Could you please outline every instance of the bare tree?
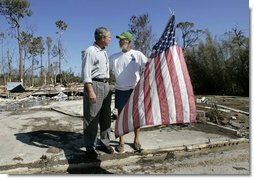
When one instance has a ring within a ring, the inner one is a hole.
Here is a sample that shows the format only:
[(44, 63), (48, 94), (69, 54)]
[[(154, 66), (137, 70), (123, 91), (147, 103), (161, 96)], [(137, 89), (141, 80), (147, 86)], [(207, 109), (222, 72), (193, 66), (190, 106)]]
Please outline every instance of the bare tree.
[(150, 24), (149, 15), (147, 14), (143, 14), (139, 16), (132, 16), (130, 19), (130, 24), (128, 24), (130, 33), (132, 33), (134, 37), (133, 44), (135, 49), (139, 50), (145, 54), (147, 57), (151, 51), (152, 42), (154, 38), (154, 36), (152, 33), (152, 28)]
[(29, 9), (30, 5), (30, 3), (26, 0), (0, 0), (0, 14), (6, 17), (7, 20), (10, 25), (14, 28), (16, 28), (18, 36), (17, 39), (18, 39), (19, 53), (19, 78), (22, 83), (23, 81), (23, 73), (22, 54), (21, 40), (20, 25), (20, 20), (26, 16), (30, 16), (32, 15), (32, 11)]
[[(24, 84), (26, 80), (26, 71), (27, 73), (26, 64), (26, 60), (29, 59), (28, 52), (29, 49), (31, 45), (31, 43), (33, 39), (33, 35), (29, 33), (27, 33), (23, 31), (22, 33), (21, 31), (21, 44), (24, 54), (23, 58), (23, 62), (24, 78)], [(28, 68), (29, 70), (29, 67)]]
[(0, 76), (2, 73), (3, 77), (3, 79), (5, 78), (4, 75), (5, 77), (4, 66), (5, 61), (4, 56), (4, 45), (3, 47), (5, 35), (2, 31), (0, 34), (1, 45), (2, 57), (2, 59), (0, 69)]
[(197, 41), (199, 39), (200, 35), (204, 33), (204, 31), (199, 29), (195, 30), (193, 30), (194, 24), (195, 23), (187, 22), (181, 22), (177, 24), (176, 27), (180, 29), (182, 33), (183, 47), (182, 46), (183, 50), (184, 50), (189, 47), (193, 46)]
[(47, 37), (46, 40), (47, 49), (48, 59), (48, 68), (47, 73), (48, 79), (51, 84), (53, 84), (53, 75), (52, 77), (53, 73), (53, 69), (51, 60), (52, 56), (52, 39), (51, 37)]
[(36, 55), (37, 57), (40, 53), (41, 55), (41, 46), (42, 42), (40, 41), (42, 41), (42, 37), (34, 37), (32, 41), (31, 45), (29, 49), (29, 53), (31, 54), (32, 59), (31, 74), (30, 78), (31, 82), (31, 86), (34, 86), (34, 75), (35, 63), (37, 62), (36, 59)]
[(12, 64), (11, 66), (12, 62), (12, 56), (10, 54), (10, 50), (9, 47), (7, 52), (8, 66), (8, 80), (6, 81), (11, 82), (12, 80)]
[(55, 22), (56, 26), (57, 27), (59, 31), (57, 32), (58, 36), (58, 50), (59, 62), (58, 66), (59, 64), (59, 71), (60, 83), (62, 83), (62, 72), (61, 63), (63, 56), (63, 51), (62, 44), (61, 40), (63, 32), (66, 31), (66, 30), (68, 26), (63, 20), (59, 20)]
[(42, 61), (43, 58), (42, 57), (45, 51), (45, 48), (43, 46), (44, 43), (42, 37), (38, 37), (38, 52), (40, 56), (40, 78), (41, 84), (42, 86), (43, 76), (43, 61), (42, 63), (43, 59)]

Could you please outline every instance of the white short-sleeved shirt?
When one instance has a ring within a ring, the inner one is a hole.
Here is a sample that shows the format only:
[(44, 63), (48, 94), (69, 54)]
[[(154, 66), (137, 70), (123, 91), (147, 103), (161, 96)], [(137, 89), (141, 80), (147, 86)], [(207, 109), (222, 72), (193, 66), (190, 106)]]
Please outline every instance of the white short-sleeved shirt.
[(140, 75), (144, 69), (145, 65), (146, 64), (148, 60), (146, 56), (141, 52), (136, 50), (131, 49), (131, 50), (125, 53), (121, 52), (114, 54), (109, 57), (109, 67), (116, 79), (116, 89), (121, 90), (127, 90), (134, 89), (134, 88), (139, 80), (140, 79)]

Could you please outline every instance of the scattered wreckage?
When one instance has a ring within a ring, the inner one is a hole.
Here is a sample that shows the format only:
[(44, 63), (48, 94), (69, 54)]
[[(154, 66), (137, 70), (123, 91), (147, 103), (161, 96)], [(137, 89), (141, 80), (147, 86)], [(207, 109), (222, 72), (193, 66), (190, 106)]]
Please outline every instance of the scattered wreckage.
[[(38, 150), (38, 145), (29, 145), (21, 143), (15, 139), (12, 141), (6, 137), (6, 141), (23, 147), (22, 148), (29, 149), (17, 156), (8, 155), (6, 161), (15, 163), (12, 165), (4, 165), (4, 160), (0, 161), (2, 168), (2, 172), (9, 173), (14, 172), (29, 173), (30, 171), (25, 170), (27, 166), (33, 166), (32, 169), (43, 169), (42, 171), (48, 171), (49, 168), (54, 168), (53, 173), (57, 171), (57, 166), (68, 169), (72, 167), (89, 166), (90, 168), (93, 163), (83, 163), (77, 160), (81, 158), (82, 151), (75, 153), (75, 150), (69, 150), (68, 145), (79, 148), (82, 135), (82, 120), (77, 117), (82, 117), (82, 105), (83, 85), (72, 85), (72, 88), (62, 86), (42, 88), (37, 89), (33, 88), (28, 89), (24, 92), (11, 93), (6, 91), (0, 91), (0, 112), (18, 110), (10, 116), (5, 113), (3, 113), (2, 123), (10, 121), (12, 127), (4, 126), (6, 133), (11, 132), (15, 129), (15, 135), (21, 136), (17, 138), (24, 142), (30, 141), (27, 139), (38, 139), (37, 144), (48, 144), (48, 148), (42, 148), (40, 153), (34, 153), (34, 158), (40, 159), (37, 168), (33, 163), (24, 164), (25, 161), (29, 159), (26, 155), (26, 151), (34, 149)], [(249, 97), (221, 96), (205, 96), (196, 96), (197, 116), (197, 124), (192, 125), (155, 126), (148, 128), (142, 128), (142, 134), (150, 137), (148, 142), (143, 141), (146, 148), (143, 154), (138, 155), (132, 152), (132, 149), (126, 148), (130, 151), (123, 155), (114, 155), (116, 163), (121, 160), (129, 161), (133, 162), (134, 157), (141, 161), (145, 161), (147, 157), (151, 156), (153, 162), (155, 156), (163, 156), (163, 154), (172, 155), (177, 155), (177, 151), (187, 151), (189, 152), (198, 150), (218, 148), (225, 146), (237, 146), (243, 143), (248, 145), (249, 141)], [(47, 104), (55, 101), (59, 105), (47, 107), (51, 110), (41, 109), (28, 111), (18, 109), (39, 105)], [(105, 167), (113, 165), (112, 159), (108, 159), (109, 156), (101, 154), (100, 165)], [(161, 143), (168, 135), (175, 139), (172, 135), (180, 137), (173, 142), (168, 139), (168, 146), (162, 146), (165, 142)], [(117, 114), (112, 102), (112, 121), (115, 121)], [(35, 134), (57, 137), (49, 140), (47, 138), (39, 137)], [(202, 142), (194, 142), (199, 136), (207, 139)], [(21, 159), (23, 163), (24, 167), (17, 169)], [(60, 134), (63, 134), (65, 140), (59, 143), (58, 138), (62, 139)], [(30, 131), (30, 125), (35, 125), (35, 131)], [(229, 137), (224, 133), (229, 133), (236, 137)], [(71, 156), (69, 151), (74, 152)], [(70, 156), (75, 158), (69, 160)], [(24, 125), (19, 125), (20, 121)], [(13, 124), (18, 125), (13, 128)], [(73, 136), (73, 140), (68, 140)], [(15, 167), (12, 172), (11, 167)], [(53, 153), (48, 152), (52, 149)], [(114, 94), (112, 100), (114, 103)], [(151, 137), (155, 138), (150, 141)], [(123, 157), (123, 159), (117, 158), (118, 157)], [(39, 116), (43, 113), (43, 117)], [(196, 138), (192, 135), (196, 134)], [(60, 156), (59, 159), (54, 158)], [(59, 165), (62, 161), (63, 165)], [(66, 137), (67, 133), (70, 136)], [(131, 141), (134, 138), (130, 137)], [(7, 148), (11, 145), (6, 145)], [(32, 115), (37, 117), (30, 117)], [(12, 157), (13, 159), (7, 159)], [(35, 171), (40, 173), (41, 171)]]
[[(212, 125), (217, 125), (235, 130), (236, 130), (238, 135), (242, 137), (249, 137), (249, 97), (223, 96), (217, 96), (213, 95), (211, 96), (205, 95), (203, 96), (196, 96), (197, 115), (197, 119), (202, 122), (208, 123)], [(47, 104), (51, 101), (57, 101), (70, 100), (81, 99), (83, 95), (83, 84), (70, 84), (68, 88), (60, 85), (56, 86), (47, 86), (39, 88), (35, 88), (33, 87), (25, 89), (21, 83), (11, 82), (4, 86), (0, 86), (0, 111), (14, 111), (20, 108), (30, 107), (30, 106)], [(112, 119), (115, 120), (117, 115), (116, 109), (112, 109)], [(112, 100), (114, 100), (114, 95)]]

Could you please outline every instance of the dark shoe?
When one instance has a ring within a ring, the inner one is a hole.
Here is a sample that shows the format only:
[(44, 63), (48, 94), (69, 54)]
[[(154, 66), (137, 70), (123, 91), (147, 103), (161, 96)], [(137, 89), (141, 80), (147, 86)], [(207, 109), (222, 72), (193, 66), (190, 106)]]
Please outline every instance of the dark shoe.
[(101, 151), (102, 151), (109, 154), (113, 154), (114, 153), (114, 149), (110, 146), (102, 146), (100, 147)]
[(140, 153), (144, 150), (141, 148), (141, 144), (139, 143), (134, 143), (133, 145), (133, 149), (138, 152)]
[(88, 156), (94, 158), (98, 156), (97, 152), (93, 149), (89, 150), (87, 150), (86, 153)]
[(124, 144), (120, 144), (114, 149), (119, 153), (123, 153), (124, 151)]

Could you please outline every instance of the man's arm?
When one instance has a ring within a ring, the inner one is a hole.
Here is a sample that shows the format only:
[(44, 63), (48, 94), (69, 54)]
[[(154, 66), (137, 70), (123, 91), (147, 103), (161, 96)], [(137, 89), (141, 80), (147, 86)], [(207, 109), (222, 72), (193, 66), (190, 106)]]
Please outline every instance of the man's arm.
[(149, 59), (141, 52), (140, 51), (141, 57), (141, 62), (140, 66), (141, 64), (140, 71), (140, 75), (144, 72), (147, 62), (148, 64)]
[(93, 89), (92, 81), (91, 76), (91, 74), (93, 63), (92, 57), (90, 53), (86, 52), (87, 53), (84, 53), (82, 61), (82, 75), (83, 83), (85, 84), (84, 87), (88, 94), (90, 102), (93, 103), (97, 102), (96, 101), (96, 95)]
[(96, 95), (93, 89), (93, 87), (92, 83), (85, 83), (85, 89), (87, 92), (91, 103), (96, 103)]

